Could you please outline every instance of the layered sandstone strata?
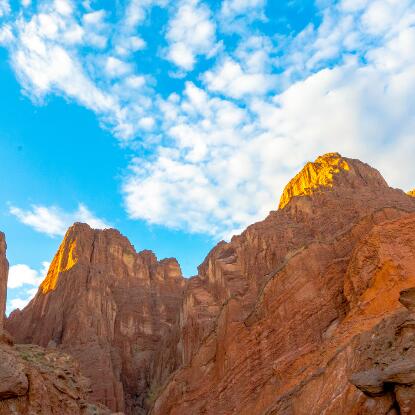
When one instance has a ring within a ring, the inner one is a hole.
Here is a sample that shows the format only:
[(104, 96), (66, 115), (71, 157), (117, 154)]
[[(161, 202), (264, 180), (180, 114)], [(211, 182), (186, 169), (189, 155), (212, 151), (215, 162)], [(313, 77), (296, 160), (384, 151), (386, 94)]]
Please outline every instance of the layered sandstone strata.
[(292, 414), (296, 415), (345, 414), (388, 414), (398, 403), (385, 393), (380, 398), (373, 398), (350, 382), (350, 376), (363, 369), (361, 348), (367, 335), (379, 326), (385, 318), (391, 318), (403, 308), (399, 301), (400, 291), (415, 285), (415, 263), (413, 255), (415, 248), (415, 201), (403, 192), (389, 187), (379, 173), (364, 163), (332, 153), (318, 158), (315, 163), (308, 164), (287, 186), (281, 199), (280, 209), (227, 243), (222, 243), (213, 249), (199, 269), (199, 275), (188, 282), (180, 323), (183, 365), (166, 384), (151, 411), (152, 415), (221, 414)]
[[(91, 404), (89, 400), (89, 380), (81, 375), (78, 363), (71, 357), (55, 350), (46, 350), (38, 346), (30, 345), (14, 345), (13, 340), (7, 332), (0, 325), (0, 415), (111, 415), (111, 411), (103, 406)], [(8, 272), (8, 263), (6, 257), (6, 245), (4, 235), (0, 232), (0, 301), (3, 317), (6, 300), (6, 292)]]
[(115, 411), (138, 414), (145, 414), (151, 401), (150, 386), (157, 389), (151, 382), (161, 383), (178, 365), (178, 344), (165, 344), (165, 354), (170, 359), (161, 369), (154, 366), (153, 361), (159, 345), (173, 329), (178, 317), (185, 282), (176, 259), (167, 259), (159, 262), (151, 251), (137, 253), (127, 239), (115, 230), (94, 230), (83, 224), (75, 224), (67, 233), (36, 296), (23, 311), (17, 310), (9, 318), (7, 327), (19, 343), (32, 343), (47, 347), (57, 347), (79, 360), (82, 372), (92, 380), (92, 398)]
[(59, 347), (77, 357), (93, 383), (95, 399), (130, 414), (175, 415), (266, 415), (317, 415), (412, 414), (415, 378), (415, 339), (413, 319), (415, 276), (415, 199), (400, 190), (390, 188), (377, 170), (360, 161), (329, 153), (308, 164), (286, 187), (280, 201), (280, 208), (227, 243), (222, 241), (209, 254), (198, 270), (198, 275), (185, 282), (174, 259), (158, 262), (150, 252), (136, 253), (127, 240), (113, 230), (95, 232), (85, 225), (75, 225), (68, 233), (37, 296), (25, 310), (14, 312), (6, 326), (22, 341)]

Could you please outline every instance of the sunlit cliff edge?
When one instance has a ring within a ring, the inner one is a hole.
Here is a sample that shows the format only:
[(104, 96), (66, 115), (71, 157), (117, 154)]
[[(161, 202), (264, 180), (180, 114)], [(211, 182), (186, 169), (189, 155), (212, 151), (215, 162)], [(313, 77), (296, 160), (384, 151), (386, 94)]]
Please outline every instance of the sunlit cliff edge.
[(355, 189), (370, 188), (374, 190), (388, 187), (386, 182), (377, 170), (364, 163), (359, 160), (344, 157), (336, 152), (321, 155), (313, 162), (308, 162), (303, 168), (286, 186), (281, 197), (279, 205), (279, 209), (285, 208), (293, 198), (297, 197), (310, 196), (317, 193), (342, 189)]
[(72, 235), (68, 232), (65, 237), (49, 268), (47, 275), (43, 282), (41, 283), (40, 288), (43, 294), (45, 294), (55, 289), (58, 281), (59, 275), (63, 272), (70, 270), (77, 262), (76, 253), (75, 255), (76, 247), (76, 240), (72, 239)]

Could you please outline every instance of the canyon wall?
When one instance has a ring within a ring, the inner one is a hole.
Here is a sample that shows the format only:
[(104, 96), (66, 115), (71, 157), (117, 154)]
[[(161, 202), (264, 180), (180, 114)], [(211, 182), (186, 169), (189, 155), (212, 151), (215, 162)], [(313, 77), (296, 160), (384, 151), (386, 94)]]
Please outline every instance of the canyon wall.
[(197, 276), (184, 281), (175, 259), (158, 261), (150, 251), (137, 252), (116, 230), (97, 231), (77, 223), (68, 232), (37, 295), (26, 308), (11, 315), (6, 325), (20, 343), (33, 343), (63, 350), (79, 360), (81, 368), (91, 380), (94, 400), (126, 414), (178, 415), (303, 415), (415, 414), (415, 318), (413, 314), (415, 306), (415, 199), (401, 190), (390, 188), (377, 170), (360, 161), (329, 153), (306, 165), (286, 186), (279, 205), (266, 219), (250, 226), (241, 234), (215, 246), (199, 267)]
[(4, 234), (0, 232), (0, 307), (1, 311), (0, 340), (0, 415), (109, 415), (113, 412), (101, 405), (96, 405), (89, 402), (89, 395), (90, 381), (80, 373), (78, 362), (71, 357), (56, 350), (46, 350), (38, 346), (30, 345), (14, 345), (12, 337), (3, 330), (3, 319), (6, 301), (6, 292), (8, 273), (8, 263), (6, 257), (6, 244)]
[[(280, 209), (227, 243), (221, 243), (212, 251), (199, 269), (199, 276), (190, 280), (186, 291), (180, 324), (183, 347), (183, 364), (166, 385), (151, 410), (152, 415), (221, 414), (280, 414), (289, 415), (316, 414), (388, 414), (398, 404), (390, 391), (378, 398), (370, 396), (350, 382), (350, 377), (371, 362), (375, 362), (380, 351), (372, 350), (373, 356), (362, 358), (363, 341), (387, 319), (405, 311), (399, 300), (400, 292), (415, 285), (415, 263), (413, 256), (415, 245), (415, 207), (414, 200), (401, 191), (389, 187), (378, 172), (360, 161), (344, 158), (335, 153), (326, 155), (307, 165), (287, 186), (281, 198)], [(396, 340), (383, 337), (378, 342), (385, 347)]]
[(92, 380), (92, 399), (104, 404), (114, 411), (138, 414), (145, 414), (152, 398), (150, 388), (156, 372), (160, 382), (178, 367), (179, 361), (178, 344), (165, 344), (169, 360), (160, 370), (152, 365), (159, 344), (173, 330), (178, 318), (185, 282), (176, 259), (168, 259), (158, 262), (153, 252), (147, 251), (137, 253), (127, 239), (115, 230), (94, 230), (84, 224), (75, 224), (68, 231), (36, 296), (23, 311), (17, 310), (9, 318), (7, 327), (19, 343), (32, 343), (47, 347), (56, 347), (71, 354), (80, 362), (81, 371)]

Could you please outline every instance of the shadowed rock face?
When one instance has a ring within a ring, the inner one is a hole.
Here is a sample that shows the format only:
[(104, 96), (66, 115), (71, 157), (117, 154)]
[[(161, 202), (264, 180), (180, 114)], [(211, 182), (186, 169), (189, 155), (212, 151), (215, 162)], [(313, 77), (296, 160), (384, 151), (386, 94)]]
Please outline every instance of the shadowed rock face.
[(176, 259), (168, 259), (159, 262), (150, 250), (137, 253), (127, 239), (115, 230), (93, 230), (85, 224), (75, 224), (67, 233), (36, 296), (24, 310), (12, 313), (6, 325), (19, 343), (33, 343), (46, 347), (57, 347), (78, 359), (83, 373), (92, 380), (92, 398), (115, 411), (138, 414), (145, 413), (151, 397), (149, 393), (153, 382), (162, 381), (178, 364), (177, 344), (164, 343), (169, 360), (161, 369), (153, 365), (154, 357), (159, 345), (174, 328), (179, 312), (185, 282)]
[[(88, 400), (89, 380), (81, 375), (78, 363), (71, 357), (55, 350), (46, 350), (38, 346), (30, 345), (13, 345), (13, 340), (7, 332), (0, 325), (0, 415), (111, 415), (111, 411), (103, 406), (91, 404)], [(8, 272), (8, 264), (6, 258), (6, 245), (4, 235), (0, 232), (0, 280), (1, 284), (0, 299), (3, 315), (6, 298), (6, 291)]]
[(14, 312), (6, 325), (20, 341), (57, 346), (77, 357), (86, 374), (93, 380), (94, 398), (114, 409), (133, 414), (172, 415), (319, 415), (412, 414), (415, 361), (415, 335), (412, 315), (415, 302), (415, 198), (388, 186), (378, 171), (359, 161), (329, 153), (308, 164), (287, 186), (281, 198), (280, 208), (227, 243), (221, 241), (209, 254), (198, 270), (198, 275), (185, 282), (174, 259), (158, 262), (150, 252), (136, 253), (127, 240), (114, 230), (96, 231), (79, 224), (70, 229), (38, 294), (25, 310)]

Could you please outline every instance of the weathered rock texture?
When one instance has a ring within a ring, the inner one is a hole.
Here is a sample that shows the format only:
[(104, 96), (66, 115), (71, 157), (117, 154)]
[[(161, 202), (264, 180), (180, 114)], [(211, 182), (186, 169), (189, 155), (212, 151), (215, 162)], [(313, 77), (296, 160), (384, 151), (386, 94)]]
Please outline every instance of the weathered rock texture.
[(28, 345), (18, 345), (14, 346), (4, 343), (0, 343), (0, 415), (109, 415), (114, 413), (104, 406), (92, 404), (88, 401), (90, 384), (88, 379), (82, 376), (79, 370), (79, 364), (70, 356), (54, 350), (46, 350), (38, 346)]
[[(397, 401), (386, 393), (376, 398), (370, 397), (349, 381), (351, 377), (377, 361), (378, 349), (371, 350), (365, 358), (361, 350), (370, 335), (386, 319), (392, 319), (404, 309), (398, 300), (400, 291), (415, 285), (415, 202), (402, 191), (389, 188), (379, 173), (360, 161), (343, 158), (336, 154), (328, 154), (309, 165), (288, 184), (281, 199), (280, 210), (271, 213), (265, 221), (253, 225), (229, 243), (220, 243), (209, 255), (199, 269), (199, 275), (188, 282), (180, 323), (183, 365), (164, 387), (152, 409), (152, 415), (221, 414), (251, 415), (390, 414)], [(390, 339), (385, 337), (379, 342), (386, 348)]]
[(4, 324), (4, 320), (6, 307), (7, 285), (8, 269), (8, 263), (6, 257), (6, 243), (4, 234), (0, 231), (0, 333), (2, 332)]
[[(45, 347), (56, 347), (70, 354), (80, 362), (82, 372), (92, 380), (92, 398), (113, 410), (134, 414), (145, 414), (157, 387), (179, 364), (178, 341), (171, 344), (166, 340), (170, 331), (173, 340), (177, 324), (185, 281), (176, 259), (167, 259), (159, 262), (150, 250), (137, 253), (127, 239), (115, 230), (94, 230), (83, 224), (75, 224), (67, 233), (36, 296), (23, 311), (17, 310), (8, 318), (7, 329), (15, 336), (17, 343), (33, 343)], [(161, 368), (154, 363), (154, 357), (162, 340), (165, 347), (163, 354), (166, 360)]]
[[(13, 340), (7, 332), (0, 325), (0, 415), (109, 415), (113, 413), (106, 407), (89, 403), (89, 380), (81, 375), (78, 364), (74, 359), (55, 350), (45, 350), (38, 346), (28, 345), (13, 345)], [(6, 298), (6, 291), (8, 272), (8, 264), (6, 258), (6, 247), (4, 235), (0, 232), (0, 280), (2, 289), (0, 293), (0, 301), (3, 317)]]
[(51, 342), (77, 357), (93, 381), (95, 398), (115, 409), (140, 414), (149, 410), (152, 415), (370, 415), (415, 414), (415, 318), (413, 314), (415, 304), (415, 200), (400, 190), (390, 188), (377, 170), (361, 162), (330, 152), (307, 165), (287, 186), (281, 198), (280, 209), (227, 243), (221, 241), (209, 254), (194, 277), (183, 283), (177, 263), (172, 260), (158, 263), (150, 253), (136, 254), (127, 241), (114, 231), (95, 232), (84, 225), (77, 225), (69, 231), (38, 294), (25, 310), (14, 312), (6, 325), (20, 341), (46, 345)]

